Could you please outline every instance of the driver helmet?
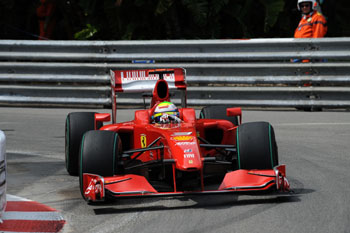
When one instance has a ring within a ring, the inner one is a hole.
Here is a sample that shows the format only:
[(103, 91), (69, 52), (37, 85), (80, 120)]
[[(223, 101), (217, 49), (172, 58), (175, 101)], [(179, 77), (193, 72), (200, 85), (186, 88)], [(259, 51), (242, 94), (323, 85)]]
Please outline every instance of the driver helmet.
[(298, 0), (297, 7), (299, 11), (301, 11), (300, 4), (306, 2), (312, 3), (311, 4), (311, 9), (314, 10), (316, 9), (314, 8), (318, 5), (317, 4), (316, 0)]
[(164, 123), (177, 122), (179, 119), (179, 114), (180, 116), (178, 109), (173, 103), (166, 101), (159, 103), (155, 109), (153, 115), (152, 114), (152, 119), (154, 123)]

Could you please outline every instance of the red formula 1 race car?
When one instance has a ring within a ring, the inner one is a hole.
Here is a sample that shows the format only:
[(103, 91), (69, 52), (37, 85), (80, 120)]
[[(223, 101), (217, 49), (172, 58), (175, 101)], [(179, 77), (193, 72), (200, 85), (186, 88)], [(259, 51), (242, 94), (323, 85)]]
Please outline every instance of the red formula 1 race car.
[[(289, 192), (289, 184), (286, 178), (285, 165), (279, 165), (276, 141), (273, 127), (268, 122), (254, 122), (241, 124), (242, 114), (240, 108), (228, 108), (224, 106), (209, 106), (202, 109), (198, 119), (194, 109), (186, 107), (186, 93), (185, 70), (180, 68), (175, 69), (147, 70), (121, 70), (111, 71), (112, 101), (112, 115), (104, 113), (80, 112), (71, 113), (67, 116), (65, 146), (66, 167), (69, 174), (79, 176), (81, 195), (89, 202), (103, 201), (107, 198), (162, 196), (177, 196), (201, 194), (242, 193), (242, 194), (274, 192)], [(149, 108), (144, 110), (137, 110), (130, 121), (117, 123), (116, 99), (116, 92), (148, 92), (151, 99)], [(170, 91), (179, 91), (181, 95), (181, 108), (177, 108), (170, 100)], [(103, 125), (103, 122), (110, 122), (112, 117), (112, 123)]]

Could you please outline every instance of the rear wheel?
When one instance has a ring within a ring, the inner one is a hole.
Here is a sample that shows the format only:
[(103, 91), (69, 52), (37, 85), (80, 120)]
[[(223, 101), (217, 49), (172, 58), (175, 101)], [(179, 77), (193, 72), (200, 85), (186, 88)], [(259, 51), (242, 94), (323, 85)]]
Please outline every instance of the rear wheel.
[(84, 134), (81, 144), (80, 155), (80, 169), (79, 176), (81, 192), (83, 192), (82, 187), (83, 173), (89, 173), (99, 175), (105, 177), (113, 176), (119, 172), (117, 170), (118, 160), (122, 150), (121, 141), (118, 134), (116, 132), (110, 131), (96, 130), (98, 131), (89, 131)]
[(278, 155), (277, 144), (275, 138), (274, 129), (269, 123), (265, 122), (253, 122), (249, 123), (245, 123), (241, 125), (237, 128), (237, 139), (238, 169), (271, 169), (278, 165)]
[(237, 116), (231, 117), (226, 115), (226, 109), (230, 107), (228, 106), (223, 106), (220, 105), (216, 106), (209, 106), (202, 108), (201, 112), (200, 113), (200, 118), (203, 119), (220, 119), (227, 120), (231, 122), (235, 125), (237, 126), (239, 121)]
[[(79, 171), (78, 163), (79, 153), (79, 149), (82, 137), (84, 133), (90, 130), (95, 130), (95, 117), (94, 119), (95, 112), (72, 112), (74, 113), (69, 113), (66, 119), (65, 130), (65, 162), (67, 171), (71, 175), (78, 175)], [(103, 124), (99, 122), (96, 128), (100, 128)]]
[[(226, 111), (226, 109), (230, 106), (224, 106), (218, 105), (220, 106), (209, 106), (202, 108), (199, 118), (202, 119), (218, 119), (230, 121), (232, 123), (237, 126), (238, 124), (238, 118), (237, 116), (231, 117), (227, 116)], [(222, 142), (223, 137), (224, 133), (222, 129), (216, 128), (209, 128), (204, 131), (205, 138), (209, 143), (216, 144), (221, 144)]]

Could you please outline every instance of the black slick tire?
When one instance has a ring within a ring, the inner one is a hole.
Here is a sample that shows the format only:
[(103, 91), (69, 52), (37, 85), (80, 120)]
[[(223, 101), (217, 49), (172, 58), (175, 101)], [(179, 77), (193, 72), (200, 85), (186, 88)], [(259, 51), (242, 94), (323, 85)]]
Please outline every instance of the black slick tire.
[(226, 106), (219, 105), (215, 106), (207, 106), (203, 108), (202, 109), (200, 113), (200, 118), (203, 119), (220, 119), (227, 120), (231, 122), (235, 125), (238, 126), (239, 123), (238, 118), (237, 116), (233, 117), (231, 117), (227, 116), (226, 111), (226, 109), (230, 106)]
[[(95, 130), (95, 122), (94, 118), (95, 112), (74, 112), (68, 114), (66, 118), (65, 129), (65, 163), (67, 171), (70, 175), (78, 176), (79, 172), (79, 168), (78, 164), (79, 160), (79, 150), (82, 137), (84, 133), (90, 130)], [(97, 128), (101, 127), (103, 125), (100, 123)]]
[(271, 169), (278, 165), (278, 151), (273, 127), (267, 122), (252, 122), (248, 123), (241, 124), (237, 129), (237, 133), (236, 137), (237, 145), (238, 167), (240, 169)]

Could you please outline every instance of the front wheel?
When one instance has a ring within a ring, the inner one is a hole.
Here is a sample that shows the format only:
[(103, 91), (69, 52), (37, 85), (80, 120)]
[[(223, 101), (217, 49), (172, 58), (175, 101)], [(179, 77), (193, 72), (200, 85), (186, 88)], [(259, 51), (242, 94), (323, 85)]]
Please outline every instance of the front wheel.
[(237, 144), (238, 166), (239, 169), (271, 169), (278, 165), (278, 150), (273, 127), (267, 122), (252, 122), (250, 123), (245, 123), (241, 125), (237, 128), (236, 140)]
[[(79, 149), (82, 137), (84, 133), (90, 130), (95, 130), (95, 112), (74, 112), (68, 114), (66, 118), (65, 131), (65, 162), (67, 171), (71, 175), (78, 175), (79, 169), (78, 165)], [(101, 127), (103, 123), (98, 122), (97, 128)]]
[(80, 151), (80, 173), (79, 171), (80, 188), (83, 196), (82, 184), (83, 184), (83, 173), (89, 173), (105, 177), (109, 177), (114, 175), (118, 173), (117, 169), (118, 167), (118, 160), (120, 157), (122, 150), (121, 141), (119, 136), (116, 132), (110, 131), (97, 130), (95, 131), (89, 131), (84, 134), (81, 144)]

